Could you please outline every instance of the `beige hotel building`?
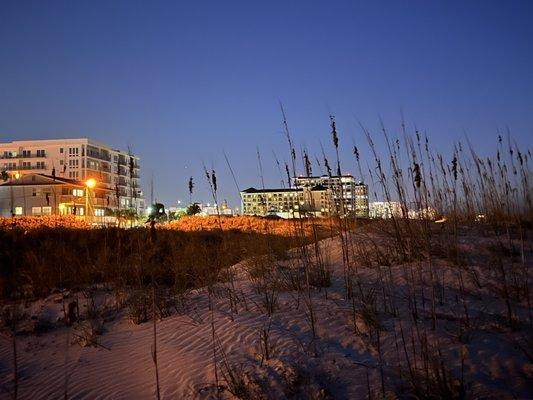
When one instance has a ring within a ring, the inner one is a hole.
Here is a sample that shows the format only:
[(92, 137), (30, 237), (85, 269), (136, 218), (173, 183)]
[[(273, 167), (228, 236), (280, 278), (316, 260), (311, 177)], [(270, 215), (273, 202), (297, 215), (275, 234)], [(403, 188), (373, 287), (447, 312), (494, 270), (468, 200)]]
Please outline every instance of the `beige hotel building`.
[(323, 216), (338, 215), (368, 218), (369, 214), (368, 197), (368, 188), (366, 184), (357, 181), (350, 174), (341, 176), (321, 176), (299, 177), (295, 178), (295, 187), (291, 188), (267, 189), (258, 189), (251, 187), (241, 192), (241, 207), (243, 215), (255, 215), (259, 216), (276, 215), (283, 218), (300, 218), (310, 216)]
[[(120, 201), (119, 208), (143, 212), (145, 208), (145, 202), (140, 183), (140, 172), (139, 157), (87, 138), (74, 138), (70, 139), (26, 140), (0, 143), (0, 171), (5, 171), (11, 176), (23, 176), (27, 174), (40, 174), (75, 181), (83, 182), (91, 178), (97, 180), (97, 187), (112, 193), (114, 198), (118, 188)], [(133, 167), (132, 174), (130, 170), (130, 163)]]

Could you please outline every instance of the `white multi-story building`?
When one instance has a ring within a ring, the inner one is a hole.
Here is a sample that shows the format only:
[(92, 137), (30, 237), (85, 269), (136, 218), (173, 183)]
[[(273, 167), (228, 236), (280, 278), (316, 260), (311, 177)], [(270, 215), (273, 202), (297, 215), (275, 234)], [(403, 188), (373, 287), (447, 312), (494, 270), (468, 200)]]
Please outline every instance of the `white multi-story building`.
[(413, 219), (435, 219), (437, 216), (437, 210), (431, 207), (424, 207), (420, 208), (416, 203), (410, 203), (409, 206), (402, 206), (402, 203), (397, 201), (388, 201), (384, 202), (370, 202), (370, 218), (379, 219), (386, 219), (395, 218), (400, 219), (404, 218)]
[(352, 175), (332, 176), (325, 175), (321, 176), (316, 176), (296, 177), (293, 182), (297, 188), (312, 187), (320, 186), (326, 188), (331, 192), (333, 212), (344, 215), (350, 215), (363, 218), (368, 218), (369, 214), (368, 186), (361, 182), (357, 182)]
[(218, 204), (213, 204), (209, 203), (205, 204), (201, 203), (199, 205), (201, 210), (200, 215), (203, 216), (230, 215), (229, 216), (233, 214), (232, 209), (228, 207), (226, 202), (225, 201), (219, 206), (216, 205)]
[(366, 184), (355, 181), (352, 175), (334, 176), (314, 176), (298, 177), (294, 179), (294, 187), (279, 189), (256, 189), (252, 187), (241, 192), (241, 206), (243, 215), (277, 215), (284, 218), (297, 218), (309, 216), (322, 216), (339, 215), (349, 217), (368, 218), (368, 188)]
[(332, 213), (330, 191), (326, 188), (322, 186), (313, 186), (315, 187), (292, 188), (264, 189), (256, 189), (252, 187), (241, 192), (241, 207), (243, 215), (270, 216), (278, 216), (284, 218), (299, 218), (311, 216), (328, 216)]
[(381, 219), (402, 218), (403, 214), (401, 204), (402, 203), (394, 201), (382, 202), (376, 202), (370, 202), (370, 218)]
[(95, 179), (102, 188), (112, 190), (114, 195), (119, 198), (119, 208), (143, 212), (145, 208), (145, 202), (140, 183), (139, 157), (87, 138), (28, 140), (0, 143), (0, 171), (23, 174), (31, 172), (62, 178), (83, 181), (91, 178)]

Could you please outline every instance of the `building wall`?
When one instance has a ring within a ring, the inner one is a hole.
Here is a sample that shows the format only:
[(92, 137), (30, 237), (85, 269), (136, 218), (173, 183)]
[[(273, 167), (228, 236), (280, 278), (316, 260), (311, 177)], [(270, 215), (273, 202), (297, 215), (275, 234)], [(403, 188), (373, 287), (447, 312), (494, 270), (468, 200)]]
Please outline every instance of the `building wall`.
[(303, 191), (278, 191), (280, 192), (242, 193), (241, 194), (241, 210), (244, 215), (258, 215), (263, 216), (268, 215), (270, 209), (281, 212), (288, 212), (293, 210), (298, 207), (299, 203), (303, 201)]
[(331, 209), (331, 196), (328, 190), (311, 190), (307, 188), (301, 189), (281, 189), (278, 191), (271, 190), (254, 193), (241, 192), (241, 210), (244, 215), (257, 215), (261, 216), (272, 215), (277, 215), (284, 218), (301, 217), (311, 214), (317, 216), (324, 216), (328, 215)]
[[(83, 187), (66, 184), (54, 184), (52, 185), (41, 184), (37, 185), (0, 185), (0, 216), (9, 218), (12, 214), (20, 216), (54, 215), (69, 214), (74, 214), (74, 206), (76, 207), (75, 211), (75, 215), (83, 216), (87, 214), (86, 207), (86, 193)], [(89, 193), (88, 203), (91, 216), (103, 217), (105, 213), (105, 208), (115, 208), (115, 203), (111, 193), (100, 190), (91, 190)]]
[(363, 183), (357, 183), (351, 175), (339, 176), (325, 176), (301, 177), (297, 177), (294, 184), (298, 187), (310, 187), (320, 185), (325, 187), (331, 190), (333, 212), (341, 214), (350, 214), (358, 217), (367, 218), (369, 215), (368, 186)]
[(396, 202), (390, 201), (392, 202), (374, 202), (370, 203), (370, 217), (380, 219), (388, 219), (393, 217), (398, 218), (402, 218), (402, 211), (400, 202)]
[(133, 176), (130, 180), (129, 161), (130, 156), (125, 152), (113, 149), (109, 146), (84, 138), (77, 139), (64, 139), (21, 141), (15, 141), (8, 143), (0, 143), (0, 170), (17, 171), (24, 173), (33, 172), (51, 175), (54, 168), (57, 177), (79, 180), (93, 178), (106, 188), (114, 191), (117, 185), (121, 199), (120, 204), (121, 209), (135, 208), (142, 212), (145, 208), (145, 202), (140, 183), (140, 173), (139, 158), (133, 155), (134, 163)]

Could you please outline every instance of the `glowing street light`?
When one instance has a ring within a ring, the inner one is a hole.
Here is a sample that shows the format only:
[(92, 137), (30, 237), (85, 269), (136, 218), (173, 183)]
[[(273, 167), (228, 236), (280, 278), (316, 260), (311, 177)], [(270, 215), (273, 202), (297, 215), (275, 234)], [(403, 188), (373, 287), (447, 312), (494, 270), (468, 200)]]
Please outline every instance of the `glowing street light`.
[(86, 192), (85, 201), (85, 217), (86, 221), (89, 216), (89, 190), (94, 188), (96, 185), (96, 180), (92, 178), (90, 178), (85, 181), (85, 185), (87, 188), (85, 192)]
[(96, 186), (96, 182), (97, 183), (95, 179), (91, 178), (89, 178), (85, 183), (85, 184), (88, 188), (92, 189)]

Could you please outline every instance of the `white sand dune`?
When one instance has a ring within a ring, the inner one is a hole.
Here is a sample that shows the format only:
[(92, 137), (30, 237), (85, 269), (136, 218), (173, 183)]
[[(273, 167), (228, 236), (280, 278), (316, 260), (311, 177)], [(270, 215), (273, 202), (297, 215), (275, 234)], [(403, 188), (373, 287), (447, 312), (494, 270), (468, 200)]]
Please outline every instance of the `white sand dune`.
[[(332, 270), (332, 285), (326, 290), (314, 290), (312, 295), (317, 337), (313, 343), (305, 292), (283, 291), (279, 293), (277, 308), (270, 320), (262, 307), (264, 294), (259, 294), (241, 264), (234, 267), (237, 274), (235, 290), (240, 299), (235, 310), (231, 310), (229, 299), (221, 289), (215, 293), (213, 303), (216, 337), (220, 344), (217, 354), (219, 385), (223, 387), (219, 398), (234, 398), (227, 388), (224, 354), (234, 370), (245, 376), (265, 399), (303, 398), (365, 399), (369, 392), (377, 398), (381, 396), (380, 358), (374, 341), (367, 336), (368, 327), (358, 315), (358, 335), (353, 330), (351, 301), (344, 298), (341, 251), (338, 239), (329, 239), (320, 243)], [(35, 304), (27, 312), (52, 321), (52, 329), (39, 335), (17, 335), (19, 379), (19, 399), (60, 399), (66, 394), (69, 399), (150, 399), (156, 396), (155, 366), (152, 360), (153, 322), (133, 325), (124, 309), (104, 325), (105, 330), (98, 338), (99, 346), (81, 347), (75, 340), (81, 329), (75, 326), (67, 327), (57, 320), (62, 314), (62, 306), (55, 295)], [(157, 321), (157, 350), (161, 396), (165, 399), (208, 399), (217, 397), (208, 291), (204, 289), (189, 292), (180, 307), (169, 316)], [(525, 332), (490, 330), (479, 321), (479, 329), (472, 330), (468, 341), (457, 340), (453, 318), (461, 312), (451, 288), (446, 292), (449, 297), (438, 310), (443, 316), (436, 331), (428, 333), (431, 337), (438, 338), (452, 371), (460, 369), (460, 349), (468, 354), (465, 370), (466, 377), (481, 398), (526, 398), (532, 396), (532, 363), (516, 345)], [(380, 340), (387, 398), (402, 397), (396, 361), (404, 355), (396, 345), (401, 328), (411, 336), (412, 326), (407, 316), (402, 320), (380, 311), (379, 316), (382, 329)], [(13, 386), (13, 352), (11, 338), (3, 335), (0, 339), (0, 398), (10, 399)], [(502, 312), (503, 303), (487, 292), (475, 291), (470, 283), (472, 294), (468, 299), (474, 316), (481, 322), (484, 316)], [(406, 266), (387, 267), (403, 314), (409, 314), (401, 300), (406, 296), (404, 277)], [(260, 333), (270, 323), (271, 359), (261, 362)], [(377, 279), (377, 270), (361, 268), (359, 275), (363, 288), (372, 288)], [(99, 294), (100, 303), (113, 300), (113, 295), (102, 290)], [(442, 266), (442, 271), (453, 280), (454, 268)], [(377, 289), (374, 296), (381, 296)]]

